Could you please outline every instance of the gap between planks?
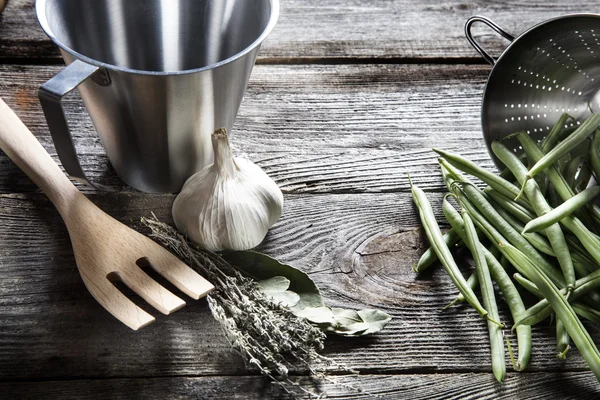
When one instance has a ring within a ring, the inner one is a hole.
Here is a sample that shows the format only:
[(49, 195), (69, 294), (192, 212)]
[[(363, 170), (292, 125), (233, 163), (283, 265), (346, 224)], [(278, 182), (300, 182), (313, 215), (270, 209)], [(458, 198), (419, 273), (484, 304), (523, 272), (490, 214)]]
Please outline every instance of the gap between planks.
[[(305, 378), (300, 378), (307, 387), (327, 394), (327, 398), (344, 399), (404, 399), (408, 398), (419, 399), (478, 398), (483, 399), (511, 398), (562, 399), (597, 399), (597, 383), (591, 373), (551, 373), (523, 374), (509, 373), (504, 384), (500, 385), (490, 377), (483, 374), (409, 375), (401, 377), (393, 375), (367, 375), (336, 377), (315, 382)], [(291, 398), (264, 378), (252, 376), (223, 376), (191, 378), (172, 377), (156, 379), (100, 379), (62, 382), (58, 381), (0, 384), (0, 390), (4, 389), (8, 397), (21, 398), (23, 394), (31, 396), (39, 396), (42, 392), (45, 397), (54, 394), (62, 398), (85, 399), (106, 398), (108, 392), (116, 398), (143, 398), (144, 395), (152, 397), (185, 399), (189, 398), (258, 399), (270, 398), (287, 399)]]
[[(410, 65), (415, 64), (450, 65), (458, 65), (462, 64), (473, 65), (488, 65), (481, 57), (411, 57), (407, 58), (401, 57), (350, 57), (346, 58), (342, 57), (323, 58), (319, 57), (301, 57), (279, 58), (266, 57), (256, 59), (256, 65), (359, 65), (386, 64)], [(25, 66), (29, 65), (38, 66), (52, 66), (65, 64), (62, 58), (51, 58), (49, 57), (39, 58), (9, 57), (7, 58), (0, 58), (0, 65), (16, 65)]]
[[(135, 380), (162, 379), (190, 379), (213, 378), (266, 378), (257, 371), (253, 375), (250, 370), (244, 373), (236, 374), (200, 374), (178, 375), (156, 375), (148, 376), (140, 375), (124, 376), (90, 377), (81, 376), (75, 377), (69, 376), (61, 377), (22, 379), (13, 379), (5, 381), (0, 380), (0, 386), (15, 383), (40, 383), (63, 382), (96, 381)], [(356, 377), (369, 378), (397, 376), (429, 376), (433, 375), (440, 376), (465, 375), (465, 374), (477, 376), (490, 376), (492, 371), (484, 370), (465, 369), (442, 370), (422, 369), (417, 368), (408, 370), (386, 370), (378, 373), (372, 370), (361, 370), (357, 373), (338, 371), (326, 371), (327, 377)], [(568, 370), (557, 368), (555, 369), (526, 371), (516, 372), (508, 369), (506, 373), (515, 376), (529, 376), (546, 374), (591, 373), (590, 369), (582, 368), (572, 368)], [(310, 377), (309, 373), (301, 374), (295, 372), (288, 375), (291, 378), (306, 378)]]

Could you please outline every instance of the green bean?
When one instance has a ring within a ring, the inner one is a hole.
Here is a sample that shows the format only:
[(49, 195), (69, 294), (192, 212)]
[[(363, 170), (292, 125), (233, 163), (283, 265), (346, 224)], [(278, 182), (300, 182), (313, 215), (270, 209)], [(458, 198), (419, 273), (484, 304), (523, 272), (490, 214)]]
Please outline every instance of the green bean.
[(568, 185), (574, 192), (575, 189), (575, 183), (577, 175), (584, 161), (585, 157), (580, 155), (571, 159), (566, 165), (564, 169), (563, 174)]
[(558, 196), (554, 187), (550, 186), (548, 189), (547, 193), (547, 197), (548, 203), (552, 208), (554, 208), (558, 207), (561, 203), (559, 200)]
[[(486, 254), (486, 260), (493, 278), (502, 293), (512, 315), (513, 321), (517, 321), (525, 311), (525, 307), (520, 294), (507, 272), (506, 266), (502, 265), (502, 261), (509, 263), (506, 257), (502, 256), (500, 251), (496, 247), (492, 247)], [(532, 335), (531, 326), (521, 325), (516, 328), (518, 348), (518, 356), (515, 363), (512, 356), (513, 366), (516, 371), (523, 371), (528, 365), (531, 357), (532, 341)], [(502, 258), (499, 263), (497, 259), (500, 255)]]
[(445, 168), (444, 167), (442, 163), (443, 162), (443, 158), (438, 158), (438, 164), (440, 165), (441, 175), (442, 173), (442, 178), (446, 186), (448, 191), (451, 192), (452, 190), (452, 186), (455, 181), (455, 180), (451, 175), (449, 171)]
[(514, 181), (514, 176), (511, 171), (507, 168), (505, 168), (500, 172), (499, 177), (500, 177), (505, 180), (510, 182), (513, 181)]
[[(595, 271), (599, 269), (600, 265), (591, 257), (587, 251), (581, 244), (579, 240), (575, 237), (571, 235), (567, 235), (566, 237), (568, 245), (570, 249), (574, 264), (579, 263), (584, 270), (585, 268), (586, 273), (581, 276), (583, 276)], [(600, 298), (599, 303), (600, 305)]]
[(590, 147), (590, 162), (597, 182), (600, 182), (600, 131), (596, 130), (593, 135), (592, 143)]
[[(548, 183), (548, 179), (545, 174), (539, 174), (532, 178), (536, 181), (536, 182), (542, 193), (546, 195), (549, 187)], [(525, 155), (527, 160), (527, 170), (535, 165), (535, 160), (529, 156), (525, 151)], [(510, 137), (522, 135), (527, 135), (527, 133), (523, 131), (516, 133), (508, 136)]]
[[(506, 168), (505, 168), (500, 172), (499, 176), (504, 179), (508, 181), (512, 184), (514, 185), (514, 182), (516, 182), (516, 180), (510, 169)], [(527, 159), (526, 154), (521, 154), (520, 153), (519, 157), (524, 163)], [(513, 198), (515, 197), (510, 197)]]
[[(574, 196), (575, 194), (568, 183), (562, 175), (556, 166), (550, 166), (545, 172), (556, 192), (563, 201), (565, 201)], [(534, 159), (541, 160), (544, 154), (531, 139), (528, 135), (520, 135), (518, 138), (527, 154)]]
[[(499, 321), (499, 314), (495, 298), (492, 280), (490, 274), (482, 246), (478, 238), (474, 224), (468, 212), (463, 209), (462, 215), (467, 238), (466, 242), (472, 253), (474, 259), (484, 306), (491, 320)], [(499, 382), (503, 381), (506, 373), (504, 347), (502, 331), (502, 327), (488, 320), (488, 328), (491, 348), (492, 370), (494, 375)]]
[(590, 163), (586, 160), (583, 164), (575, 180), (573, 190), (577, 193), (582, 191), (586, 189), (589, 185), (592, 176), (592, 172), (591, 168)]
[(538, 174), (533, 178), (538, 186), (542, 194), (546, 195), (547, 191), (549, 187), (547, 177), (543, 174)]
[(513, 278), (526, 290), (539, 298), (543, 298), (543, 296), (541, 292), (537, 288), (534, 283), (527, 279), (522, 275), (519, 273), (514, 273)]
[(458, 171), (441, 157), (440, 162), (442, 168), (450, 173), (457, 181), (461, 182), (462, 190), (470, 201), (497, 231), (512, 244), (530, 256), (538, 262), (542, 263), (546, 262), (543, 258), (537, 251), (532, 244), (508, 223), (488, 201), (484, 195)]
[(595, 262), (587, 253), (585, 249), (579, 240), (574, 236), (570, 234), (567, 234), (566, 237), (569, 248), (573, 250), (574, 253), (578, 253), (583, 256), (592, 263), (596, 263)]
[(597, 271), (592, 272), (578, 280), (577, 281), (577, 289), (572, 292), (571, 295), (574, 300), (580, 298), (581, 296), (594, 290), (600, 288), (600, 270), (595, 270)]
[(600, 267), (594, 260), (590, 260), (587, 256), (587, 254), (582, 253), (572, 248), (572, 254), (574, 266), (577, 262), (586, 272), (581, 274), (584, 276), (599, 269)]
[[(582, 295), (578, 294), (579, 298), (580, 296), (580, 301), (594, 308), (599, 308), (600, 304), (600, 294), (596, 287), (594, 290), (587, 290), (587, 289), (584, 291), (585, 295), (584, 297), (581, 297)], [(582, 275), (582, 277), (577, 280), (583, 279), (588, 277), (591, 273), (587, 275)]]
[(572, 304), (572, 306), (576, 313), (582, 317), (587, 319), (588, 320), (596, 323), (600, 323), (600, 311), (594, 309), (588, 306), (582, 304), (574, 303), (576, 304)]
[(554, 126), (547, 136), (542, 140), (541, 146), (544, 152), (545, 153), (551, 150), (563, 137), (566, 132), (568, 132), (566, 125), (567, 121), (573, 117), (564, 112), (560, 117), (558, 121)]
[(538, 254), (534, 246), (502, 216), (496, 208), (488, 202), (484, 195), (481, 194), (477, 188), (469, 184), (463, 184), (462, 188), (467, 197), (496, 229), (512, 244), (516, 247), (527, 253), (536, 253), (536, 258), (541, 258), (542, 256)]
[[(478, 279), (477, 274), (478, 273), (474, 272), (468, 277), (467, 282), (468, 286), (473, 290), (477, 287), (478, 283)], [(465, 300), (464, 296), (460, 293), (451, 302), (442, 308), (442, 311), (444, 311), (459, 303), (464, 302)]]
[(533, 281), (555, 311), (557, 318), (561, 320), (570, 336), (598, 380), (600, 380), (600, 354), (594, 342), (577, 316), (571, 306), (548, 277), (525, 255), (513, 246), (506, 244), (506, 252), (515, 262), (520, 264), (523, 269), (528, 271)]
[[(546, 169), (557, 161), (582, 142), (593, 133), (600, 124), (600, 114), (592, 114), (570, 135), (558, 144), (536, 163), (526, 174), (524, 181), (522, 183), (522, 190), (525, 186), (525, 182)], [(520, 182), (518, 175), (517, 178)]]
[[(493, 278), (503, 295), (508, 306), (514, 321), (525, 312), (524, 304), (519, 293), (506, 271), (493, 255), (489, 253), (491, 257), (486, 257)], [(523, 325), (516, 328), (518, 349), (517, 361), (512, 365), (516, 371), (523, 371), (528, 365), (531, 357), (532, 341), (532, 337), (531, 326)]]
[(474, 187), (476, 187), (474, 183), (468, 178), (458, 169), (456, 168), (445, 159), (441, 156), (438, 160), (443, 177), (450, 192), (454, 191), (454, 186), (458, 183), (466, 183), (470, 184)]
[[(430, 246), (423, 254), (420, 258), (416, 265), (413, 266), (413, 270), (418, 273), (424, 271), (436, 262), (438, 258), (433, 249)], [(457, 244), (460, 240), (459, 236), (451, 229), (443, 235), (443, 239), (446, 244), (449, 248)]]
[[(576, 216), (564, 218), (560, 223), (575, 234), (588, 252), (594, 259), (598, 263), (600, 263), (600, 239), (587, 228)], [(553, 186), (563, 201), (566, 201), (575, 195), (562, 176), (553, 165), (545, 171)], [(532, 140), (526, 135), (519, 135), (519, 138), (525, 151), (533, 157), (537, 159), (543, 157), (543, 153), (536, 145), (531, 146)], [(590, 219), (593, 217), (587, 217), (588, 213), (583, 216)]]
[(549, 241), (561, 268), (568, 288), (572, 291), (575, 286), (576, 279), (574, 269), (570, 252), (562, 231), (557, 223), (546, 228), (546, 231)]
[[(531, 310), (535, 307), (537, 307), (537, 311), (535, 314), (531, 311), (532, 314), (527, 321), (512, 317), (514, 321), (519, 323), (519, 325), (515, 325), (517, 330), (522, 326), (529, 326), (534, 325), (542, 321), (553, 313), (553, 310), (545, 304), (537, 304), (529, 309)], [(571, 305), (577, 314), (589, 320), (596, 322), (600, 322), (600, 311), (580, 302), (573, 302)], [(534, 295), (541, 299), (544, 298), (542, 294), (534, 283), (524, 278), (520, 273), (515, 273), (513, 277), (521, 286)], [(562, 289), (561, 293), (566, 293), (565, 289)], [(537, 318), (532, 318), (534, 314)]]
[(562, 173), (565, 169), (568, 163), (571, 161), (572, 157), (570, 153), (561, 158), (554, 164), (553, 165), (561, 174), (562, 176)]
[(484, 193), (490, 197), (498, 206), (509, 213), (516, 218), (521, 222), (525, 224), (537, 216), (511, 199), (488, 187), (484, 189)]
[[(508, 241), (487, 221), (487, 219), (482, 215), (481, 215), (477, 209), (459, 189), (456, 194), (460, 199), (461, 205), (469, 211), (476, 224), (480, 229), (504, 255), (503, 248), (501, 244)], [(563, 275), (559, 272), (542, 257), (542, 262), (539, 263), (540, 267), (560, 286), (565, 286)]]
[[(539, 234), (535, 233), (526, 233), (522, 235), (534, 248), (540, 252), (553, 257), (556, 257), (554, 251), (551, 246), (548, 240), (543, 236)], [(507, 215), (509, 218), (511, 216)], [(517, 226), (514, 227), (517, 229)]]
[(600, 186), (594, 185), (596, 186), (591, 186), (580, 193), (569, 199), (556, 208), (545, 214), (527, 223), (522, 233), (537, 232), (546, 228), (562, 220), (566, 216), (570, 215), (587, 204), (600, 194)]
[[(575, 195), (575, 193), (562, 175), (557, 167), (553, 165), (546, 169), (545, 173), (557, 193), (563, 201), (566, 201)], [(516, 136), (528, 157), (539, 162), (546, 155), (537, 145), (530, 136), (521, 132)]]
[(570, 338), (568, 333), (565, 327), (560, 319), (557, 319), (556, 323), (557, 345), (557, 358), (560, 360), (565, 360), (568, 352), (570, 348)]
[[(483, 190), (499, 207), (497, 210), (510, 224), (512, 220), (506, 217), (506, 214), (501, 212), (500, 208), (519, 220), (521, 222), (526, 224), (530, 222), (535, 216), (511, 200), (493, 190)], [(590, 257), (586, 249), (575, 239), (570, 236), (566, 236), (567, 245), (571, 251), (573, 262), (578, 261), (583, 262), (588, 266), (596, 266), (590, 272), (594, 271), (600, 267), (596, 261)], [(541, 231), (540, 234), (545, 235), (545, 231)], [(537, 249), (542, 251), (541, 247)]]
[(464, 296), (467, 302), (472, 305), (481, 316), (486, 317), (488, 313), (481, 304), (473, 291), (468, 286), (466, 281), (457, 266), (448, 247), (444, 241), (443, 236), (436, 221), (432, 208), (425, 194), (422, 190), (412, 183), (409, 176), (413, 200), (419, 210), (420, 218), (427, 236), (431, 245), (439, 259), (457, 288)]
[[(520, 319), (515, 321), (516, 326), (523, 324), (532, 325), (540, 322), (551, 314), (552, 310), (547, 299), (543, 299), (528, 309), (522, 314)], [(570, 295), (569, 300), (574, 301), (589, 293), (590, 293), (600, 287), (600, 270), (592, 273), (576, 281), (576, 288)], [(531, 287), (530, 283), (525, 280), (522, 276), (518, 276), (515, 274), (514, 278), (526, 289), (539, 297), (542, 297), (534, 290), (538, 290)], [(566, 294), (566, 290), (562, 288), (561, 293)]]
[[(540, 323), (548, 317), (552, 315), (553, 311), (546, 301), (540, 301), (526, 311), (522, 316), (522, 318), (515, 318), (513, 327), (519, 327), (525, 325), (531, 326)], [(512, 276), (520, 285), (528, 291), (542, 300), (545, 298), (537, 288), (534, 283), (525, 278), (521, 274), (517, 273)], [(582, 301), (586, 301), (586, 298), (582, 298), (581, 301), (573, 301), (572, 304), (578, 315), (577, 309), (582, 309), (591, 312), (596, 311), (592, 306), (598, 304), (598, 300), (594, 300), (591, 306), (583, 303)], [(597, 293), (587, 289), (583, 291), (578, 291), (574, 297), (571, 297), (571, 300), (588, 295)], [(561, 293), (565, 294), (567, 293), (565, 289), (561, 289)]]
[(588, 269), (587, 269), (578, 257), (580, 257), (572, 253), (573, 263), (576, 275), (578, 279), (582, 278), (588, 275), (589, 273)]
[[(537, 233), (521, 233), (522, 237), (523, 237), (537, 250), (542, 253), (555, 257), (554, 252), (550, 244), (546, 238), (542, 235)], [(522, 232), (525, 226), (518, 220), (509, 213), (500, 207), (497, 207), (496, 210), (499, 215), (518, 232)], [(493, 205), (495, 205), (494, 201), (489, 202)]]
[[(556, 194), (564, 201), (567, 201), (575, 195), (574, 191), (567, 182), (560, 172), (560, 169), (553, 165), (544, 171), (546, 176), (547, 176), (556, 192), (550, 190), (550, 199)], [(544, 157), (544, 153), (527, 134), (519, 134), (517, 137), (528, 157), (534, 160), (539, 160)], [(594, 220), (600, 220), (600, 210), (597, 211), (598, 215), (595, 217), (594, 212), (595, 210), (582, 209), (576, 214), (591, 222)], [(553, 207), (559, 206), (557, 201), (553, 201)]]
[[(505, 271), (510, 271), (513, 266), (512, 265), (508, 259), (501, 253), (500, 254), (501, 256), (499, 261), (502, 267)], [(499, 252), (499, 250), (495, 247), (493, 248)]]
[[(519, 188), (501, 177), (480, 167), (471, 161), (457, 154), (433, 148), (432, 150), (441, 155), (443, 160), (462, 171), (478, 178), (500, 193), (511, 198), (515, 198), (519, 192)], [(524, 201), (518, 202), (524, 207), (529, 208), (528, 202)]]
[[(542, 215), (552, 210), (540, 190), (535, 181), (527, 180), (525, 168), (518, 160), (516, 156), (502, 144), (498, 142), (492, 142), (492, 148), (495, 154), (508, 168), (512, 170), (518, 181), (522, 184), (528, 199), (537, 214)], [(569, 249), (566, 242), (563, 232), (558, 224), (554, 224), (546, 227), (546, 234), (561, 267), (568, 288), (573, 289), (576, 279)]]
[[(467, 209), (482, 232), (501, 250), (498, 244), (506, 241), (503, 235), (484, 217), (480, 213), (477, 209), (465, 195), (461, 190), (457, 189), (454, 174), (459, 172), (453, 172), (455, 169), (440, 159), (440, 165), (446, 185), (453, 190), (455, 195), (460, 199), (461, 205)], [(534, 250), (531, 254), (531, 257), (534, 258), (555, 283), (561, 287), (565, 285), (564, 279), (561, 273), (556, 270), (550, 263)]]
[[(590, 149), (590, 165), (592, 169), (592, 174), (595, 178), (596, 184), (600, 183), (600, 147), (599, 149), (600, 144), (596, 138), (597, 136), (600, 140), (600, 132), (596, 130)], [(590, 226), (594, 228), (600, 225), (600, 208), (597, 204), (591, 203), (588, 206), (588, 210), (592, 217), (595, 224)]]
[(592, 203), (588, 205), (588, 208), (593, 218), (596, 223), (600, 223), (600, 207), (597, 205)]
[[(484, 248), (483, 252), (492, 277), (499, 287), (510, 310), (513, 320), (517, 320), (525, 311), (524, 304), (518, 291), (503, 266), (498, 262), (497, 258), (492, 251)], [(531, 327), (526, 325), (517, 326), (518, 357), (514, 367), (516, 371), (521, 371), (525, 369), (529, 363), (531, 352)], [(467, 237), (464, 228), (464, 222), (461, 216), (445, 197), (442, 208), (445, 216), (448, 221), (456, 232), (460, 235), (462, 240), (468, 245)], [(492, 250), (499, 251), (494, 246)]]
[(585, 226), (578, 218), (574, 217), (566, 217), (561, 220), (561, 224), (563, 225), (573, 233), (578, 238), (585, 248), (590, 256), (592, 256), (596, 263), (600, 263), (600, 241), (597, 236), (588, 230)]

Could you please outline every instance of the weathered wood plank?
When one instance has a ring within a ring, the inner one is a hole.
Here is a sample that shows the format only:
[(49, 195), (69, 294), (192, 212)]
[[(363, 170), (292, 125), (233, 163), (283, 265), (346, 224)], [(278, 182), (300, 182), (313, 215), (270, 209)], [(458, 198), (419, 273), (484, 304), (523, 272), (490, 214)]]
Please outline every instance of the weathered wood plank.
[[(430, 374), (338, 376), (331, 377), (329, 382), (321, 382), (312, 388), (327, 394), (327, 399), (366, 399), (381, 398), (390, 399), (439, 400), (453, 398), (475, 398), (484, 400), (509, 399), (534, 399), (553, 400), (557, 398), (568, 400), (587, 400), (598, 399), (599, 393), (598, 383), (593, 374), (586, 372), (557, 372), (553, 373), (509, 373), (504, 384), (498, 385), (490, 375), (469, 373), (453, 374)], [(290, 399), (285, 393), (261, 377), (237, 376), (233, 377), (215, 377), (79, 380), (19, 383), (0, 383), (0, 393), (4, 399), (20, 399), (54, 398), (83, 400), (102, 399), (142, 399), (146, 398), (167, 399), (225, 399), (229, 400)]]
[[(325, 354), (340, 362), (367, 373), (491, 371), (485, 322), (467, 307), (457, 307), (446, 313), (439, 312), (457, 293), (440, 267), (418, 277), (411, 267), (423, 250), (424, 245), (408, 193), (396, 194), (302, 195), (287, 196), (284, 218), (274, 227), (261, 249), (308, 272), (318, 284), (330, 305), (357, 308), (380, 308), (395, 317), (385, 331), (375, 337), (350, 340), (330, 339)], [(171, 316), (158, 316), (158, 322), (136, 333), (125, 327), (100, 308), (86, 291), (76, 271), (67, 233), (58, 215), (42, 195), (0, 195), (0, 202), (0, 334), (0, 380), (173, 376), (240, 374), (245, 370), (237, 355), (230, 351), (220, 329), (210, 316), (204, 301), (194, 302)], [(90, 197), (102, 208), (120, 220), (138, 228), (138, 218), (154, 212), (162, 219), (168, 220), (173, 196), (121, 194)], [(544, 325), (536, 328), (531, 371), (585, 371), (586, 365), (575, 350), (564, 364), (556, 360), (553, 330)], [(431, 201), (439, 208), (442, 195), (434, 194)], [(600, 337), (598, 327), (591, 327), (593, 336)], [(504, 307), (501, 318), (508, 318)]]
[[(333, 58), (378, 58), (382, 59), (399, 58), (425, 58), (434, 59), (457, 58), (481, 59), (464, 38), (463, 26), (469, 16), (482, 14), (491, 18), (510, 32), (518, 34), (531, 26), (550, 18), (569, 13), (598, 11), (598, 4), (593, 0), (582, 0), (574, 3), (561, 0), (533, 0), (525, 2), (517, 0), (504, 0), (491, 3), (483, 1), (446, 0), (433, 3), (427, 0), (382, 0), (375, 2), (368, 0), (287, 0), (281, 2), (281, 15), (277, 26), (262, 47), (259, 61), (278, 62), (318, 61)], [(0, 58), (59, 58), (59, 53), (46, 37), (37, 22), (33, 7), (34, 0), (11, 0), (0, 20)], [(499, 54), (507, 44), (488, 30), (479, 29), (484, 44), (492, 53)]]
[[(239, 153), (244, 153), (264, 168), (287, 193), (368, 192), (387, 192), (408, 190), (407, 173), (411, 173), (414, 180), (428, 190), (442, 190), (435, 154), (429, 148), (440, 147), (458, 150), (492, 167), (483, 144), (479, 120), (482, 91), (489, 70), (488, 66), (442, 65), (406, 65), (314, 66), (257, 66), (233, 132), (233, 144)], [(56, 154), (37, 98), (37, 87), (55, 73), (59, 67), (3, 66), (0, 70), (0, 93), (36, 135), (51, 154)], [(101, 144), (77, 95), (67, 101), (73, 133), (81, 155), (83, 167), (94, 180), (113, 186), (122, 185), (109, 167)], [(0, 193), (30, 192), (36, 188), (4, 155), (0, 155)]]

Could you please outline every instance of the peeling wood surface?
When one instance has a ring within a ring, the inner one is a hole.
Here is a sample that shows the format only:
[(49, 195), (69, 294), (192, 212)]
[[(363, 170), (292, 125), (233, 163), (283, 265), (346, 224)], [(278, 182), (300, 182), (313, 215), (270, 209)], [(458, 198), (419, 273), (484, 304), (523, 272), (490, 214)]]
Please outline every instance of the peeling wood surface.
[[(244, 154), (265, 169), (287, 193), (393, 192), (407, 190), (407, 173), (411, 173), (414, 180), (428, 190), (442, 190), (441, 180), (435, 172), (437, 156), (430, 148), (437, 147), (458, 151), (492, 167), (481, 137), (479, 112), (483, 88), (489, 71), (488, 66), (452, 65), (350, 65), (328, 66), (319, 65), (271, 66), (256, 66), (232, 134), (233, 145), (238, 154)], [(55, 151), (37, 97), (37, 87), (58, 71), (60, 67), (24, 66), (0, 66), (0, 92), (52, 155)], [(121, 183), (109, 167), (102, 145), (78, 96), (74, 95), (65, 103), (83, 167), (91, 178), (108, 185), (123, 187)], [(0, 193), (27, 192), (35, 189), (27, 177), (5, 158), (0, 158)]]
[[(261, 250), (305, 270), (320, 285), (329, 305), (358, 308), (380, 308), (394, 317), (384, 333), (368, 338), (351, 340), (331, 338), (324, 354), (348, 366), (369, 374), (424, 372), (428, 373), (461, 371), (490, 372), (485, 322), (469, 309), (459, 306), (444, 314), (439, 310), (454, 298), (456, 291), (440, 267), (418, 276), (412, 270), (412, 265), (425, 248), (422, 232), (418, 228), (409, 193), (379, 194), (287, 195), (284, 216), (271, 231)], [(216, 375), (238, 375), (244, 372), (243, 363), (229, 350), (218, 326), (211, 318), (204, 301), (194, 302), (169, 317), (157, 315), (158, 323), (137, 333), (128, 329), (102, 310), (86, 291), (76, 270), (66, 231), (57, 213), (42, 194), (2, 195), (0, 199), (0, 232), (2, 269), (0, 275), (0, 335), (5, 341), (0, 357), (0, 381), (23, 380), (98, 379), (102, 378)], [(114, 217), (139, 229), (138, 217), (154, 213), (167, 222), (173, 195), (120, 194), (116, 195), (92, 195), (91, 199)], [(535, 347), (530, 371), (585, 371), (585, 364), (577, 352), (573, 351), (566, 362), (559, 362), (554, 355), (554, 333), (544, 324), (535, 329)], [(439, 205), (442, 195), (432, 196), (432, 203)], [(508, 317), (504, 306), (501, 316)], [(465, 272), (471, 267), (464, 261)]]
[[(280, 22), (263, 46), (232, 134), (236, 154), (253, 159), (275, 179), (285, 193), (285, 211), (259, 249), (305, 271), (319, 284), (328, 305), (355, 308), (379, 308), (393, 315), (393, 321), (378, 336), (356, 339), (328, 338), (325, 355), (362, 373), (357, 377), (324, 365), (331, 376), (319, 386), (333, 399), (442, 399), (451, 398), (594, 399), (600, 397), (600, 386), (577, 351), (572, 349), (566, 362), (555, 359), (555, 332), (545, 324), (535, 327), (532, 363), (525, 373), (509, 373), (503, 385), (495, 383), (491, 370), (485, 322), (464, 305), (441, 313), (457, 292), (439, 265), (417, 276), (411, 268), (427, 246), (408, 192), (407, 173), (428, 192), (439, 218), (443, 189), (432, 146), (458, 151), (488, 168), (494, 169), (482, 141), (479, 119), (481, 96), (490, 69), (464, 39), (463, 24), (470, 15), (484, 14), (515, 34), (540, 21), (570, 12), (598, 12), (597, 1), (518, 1), (288, 0), (282, 2)], [(87, 292), (77, 272), (66, 229), (54, 207), (4, 154), (0, 154), (0, 399), (67, 398), (86, 399), (115, 398), (284, 399), (288, 397), (268, 381), (247, 369), (230, 347), (204, 301), (191, 301), (181, 310), (136, 333), (127, 329), (102, 309)], [(11, 0), (0, 20), (0, 93), (58, 162), (37, 98), (37, 88), (60, 70), (58, 52), (39, 28), (33, 10), (33, 0)], [(66, 107), (83, 167), (94, 180), (120, 189), (118, 193), (104, 194), (79, 186), (102, 209), (135, 229), (142, 229), (139, 219), (152, 213), (169, 222), (173, 195), (144, 195), (126, 187), (116, 178), (78, 95), (68, 97)], [(498, 55), (506, 44), (484, 27), (475, 29), (487, 49)], [(460, 249), (456, 251), (465, 275), (473, 267)], [(149, 312), (157, 312), (129, 292), (125, 292)], [(593, 337), (600, 338), (600, 326), (588, 325)], [(508, 319), (508, 309), (501, 303), (500, 317)], [(515, 346), (515, 336), (507, 329), (505, 333)]]
[[(442, 400), (450, 398), (475, 398), (485, 400), (508, 399), (539, 399), (540, 390), (546, 392), (549, 398), (558, 398), (566, 400), (594, 400), (599, 395), (595, 389), (597, 382), (590, 372), (556, 372), (550, 373), (509, 374), (501, 390), (490, 375), (469, 373), (449, 374), (365, 375), (356, 377), (333, 376), (330, 381), (314, 388), (326, 391), (329, 399), (345, 400), (349, 399), (362, 400), (381, 398), (387, 399)], [(79, 400), (98, 399), (98, 392), (107, 398), (116, 400), (137, 398), (202, 399), (258, 400), (267, 399), (287, 400), (291, 398), (260, 377), (242, 377), (194, 377), (122, 379), (36, 382), (0, 384), (0, 393), (4, 393), (3, 399), (33, 399), (44, 397)]]
[[(419, 0), (282, 0), (280, 16), (277, 26), (261, 48), (260, 57), (262, 62), (325, 62), (329, 59), (367, 60), (372, 59), (423, 59), (438, 60), (467, 58), (481, 63), (481, 59), (464, 37), (464, 25), (467, 19), (474, 15), (484, 15), (492, 19), (509, 32), (517, 35), (536, 24), (563, 14), (587, 12), (599, 12), (600, 7), (595, 0), (582, 0), (575, 2), (560, 0), (537, 0), (523, 1), (517, 0), (487, 1), (445, 0), (441, 1)], [(33, 8), (34, 0), (11, 0), (0, 20), (0, 58), (33, 59), (60, 59), (59, 53), (40, 28)], [(477, 27), (475, 31), (483, 44), (492, 54), (500, 54), (508, 43), (488, 29)]]

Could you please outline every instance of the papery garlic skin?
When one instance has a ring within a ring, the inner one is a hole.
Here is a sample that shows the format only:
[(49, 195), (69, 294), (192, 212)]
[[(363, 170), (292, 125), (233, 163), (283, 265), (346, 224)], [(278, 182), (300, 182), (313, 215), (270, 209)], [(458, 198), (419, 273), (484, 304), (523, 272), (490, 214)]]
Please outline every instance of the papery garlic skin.
[(231, 153), (225, 129), (218, 129), (212, 136), (215, 162), (189, 178), (184, 185), (182, 190), (175, 200), (172, 211), (174, 221), (178, 229), (192, 240), (205, 248), (213, 251), (228, 250), (247, 250), (255, 247), (263, 241), (269, 229), (281, 216), (283, 205), (283, 194), (275, 182), (258, 166), (246, 159), (234, 159)]

